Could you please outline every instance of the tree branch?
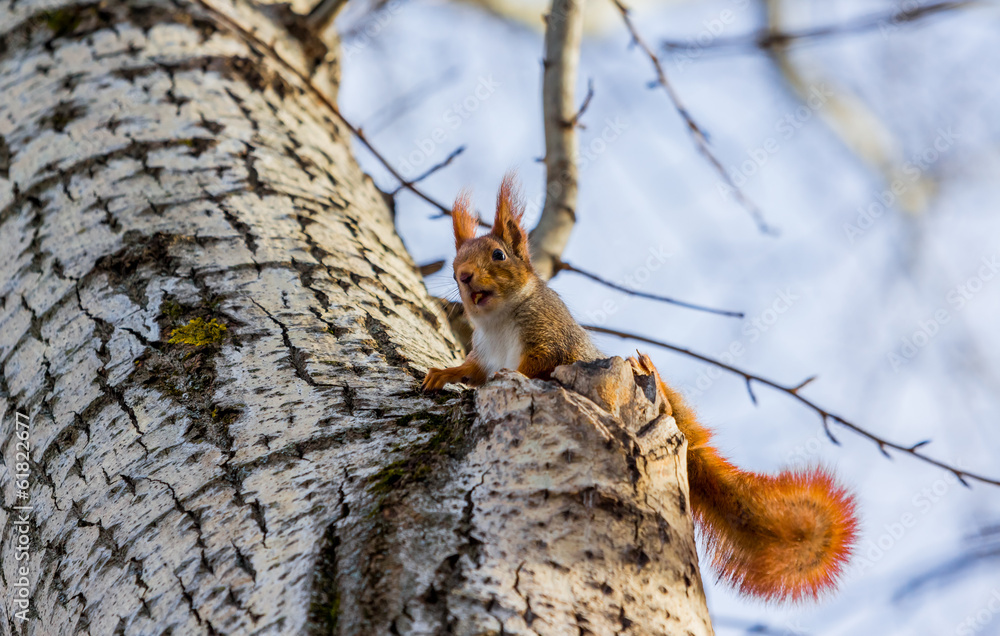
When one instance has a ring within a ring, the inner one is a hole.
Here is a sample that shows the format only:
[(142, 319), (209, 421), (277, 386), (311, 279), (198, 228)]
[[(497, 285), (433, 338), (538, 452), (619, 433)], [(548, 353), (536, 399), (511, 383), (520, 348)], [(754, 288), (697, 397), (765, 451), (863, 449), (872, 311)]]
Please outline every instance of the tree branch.
[(732, 180), (709, 146), (706, 134), (681, 101), (679, 96), (669, 81), (658, 57), (640, 36), (630, 17), (630, 10), (619, 0), (611, 0), (620, 12), (634, 42), (648, 57), (654, 69), (657, 79), (653, 85), (662, 87), (678, 113), (684, 121), (698, 149), (732, 191), (736, 199), (748, 212), (762, 233), (774, 235), (778, 233), (765, 220), (761, 211)]
[(694, 45), (698, 50), (715, 49), (720, 53), (729, 50), (736, 53), (746, 52), (740, 49), (758, 49), (766, 51), (792, 44), (862, 33), (880, 28), (887, 24), (914, 23), (934, 15), (979, 4), (971, 0), (948, 1), (907, 9), (863, 16), (843, 23), (808, 28), (796, 31), (776, 31), (769, 29), (762, 29), (749, 34), (715, 39), (703, 44), (699, 44), (677, 40), (662, 40), (661, 47), (668, 51), (689, 49)]
[(783, 628), (756, 621), (733, 616), (728, 616), (712, 615), (712, 621), (714, 628), (726, 627), (735, 629), (740, 631), (747, 636), (753, 635), (768, 636), (808, 636), (808, 634), (797, 629)]
[(542, 94), (546, 150), (544, 160), (546, 167), (546, 197), (541, 217), (529, 237), (533, 264), (539, 276), (546, 281), (556, 273), (555, 263), (564, 251), (575, 223), (578, 191), (578, 168), (576, 160), (579, 150), (576, 123), (579, 115), (574, 99), (583, 27), (583, 11), (581, 0), (553, 0), (549, 14), (546, 18), (545, 51)]
[(741, 312), (711, 308), (704, 306), (674, 299), (669, 297), (652, 294), (628, 288), (609, 281), (594, 274), (580, 269), (564, 261), (556, 259), (555, 267), (557, 272), (562, 271), (569, 271), (581, 275), (607, 287), (635, 296), (672, 304), (690, 309), (732, 317), (743, 318), (745, 314)]
[(339, 12), (346, 6), (348, 0), (322, 0), (306, 15), (306, 24), (314, 33), (318, 34), (325, 30), (336, 17)]
[(462, 145), (452, 151), (444, 160), (433, 166), (412, 180), (402, 183), (394, 190), (389, 194), (393, 197), (406, 187), (411, 187), (417, 183), (425, 179), (441, 169), (449, 165), (456, 158), (464, 152), (466, 146)]
[(569, 122), (569, 125), (583, 129), (586, 127), (578, 122), (588, 108), (594, 96), (593, 80), (589, 78), (587, 92), (580, 107)]
[(403, 115), (413, 111), (422, 103), (437, 93), (454, 84), (460, 75), (458, 65), (452, 65), (434, 77), (428, 78), (409, 90), (397, 96), (368, 115), (365, 122), (361, 126), (370, 135), (376, 135), (395, 123)]
[(1000, 480), (962, 470), (919, 452), (920, 448), (930, 443), (930, 439), (907, 446), (887, 440), (866, 430), (842, 417), (827, 410), (801, 395), (799, 390), (815, 378), (810, 378), (796, 386), (786, 386), (774, 381), (745, 371), (720, 361), (679, 346), (638, 335), (596, 326), (583, 326), (590, 331), (638, 341), (667, 349), (712, 365), (742, 377), (746, 380), (748, 387), (752, 381), (790, 395), (820, 416), (826, 433), (834, 443), (839, 444), (830, 431), (828, 422), (832, 421), (875, 443), (883, 454), (891, 458), (887, 449), (899, 451), (952, 473), (963, 485), (970, 487), (967, 479), (993, 485), (1000, 486)]

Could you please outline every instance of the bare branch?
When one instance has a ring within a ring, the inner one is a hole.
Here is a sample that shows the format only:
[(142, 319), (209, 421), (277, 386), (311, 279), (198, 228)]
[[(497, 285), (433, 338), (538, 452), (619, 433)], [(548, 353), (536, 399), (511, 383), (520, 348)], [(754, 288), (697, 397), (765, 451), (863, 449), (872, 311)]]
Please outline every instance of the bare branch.
[(679, 96), (669, 81), (658, 57), (640, 36), (630, 17), (630, 10), (619, 0), (612, 0), (620, 12), (634, 42), (648, 57), (654, 69), (657, 78), (653, 86), (661, 86), (664, 90), (678, 113), (684, 121), (698, 149), (711, 165), (733, 193), (736, 199), (750, 215), (762, 233), (774, 235), (778, 233), (765, 220), (760, 210), (733, 181), (709, 146), (706, 134), (681, 101)]
[(715, 359), (679, 346), (638, 335), (597, 326), (588, 326), (583, 327), (590, 331), (642, 342), (676, 352), (712, 365), (742, 377), (748, 382), (756, 382), (789, 395), (821, 416), (825, 432), (835, 444), (840, 444), (830, 433), (829, 424), (830, 420), (874, 443), (888, 457), (887, 448), (910, 455), (924, 462), (950, 472), (962, 483), (968, 487), (968, 478), (982, 483), (1000, 486), (1000, 480), (963, 470), (918, 452), (917, 449), (927, 444), (927, 441), (908, 446), (889, 441), (864, 429), (840, 416), (830, 412), (796, 392), (794, 386), (786, 386), (772, 380), (745, 371)]
[(453, 151), (441, 162), (433, 166), (412, 180), (402, 183), (389, 194), (393, 197), (400, 192), (403, 188), (411, 187), (415, 184), (425, 179), (444, 167), (448, 166), (453, 160), (464, 152), (466, 146), (462, 145)]
[(445, 262), (444, 260), (438, 260), (433, 262), (427, 263), (419, 266), (420, 275), (426, 277), (432, 275), (443, 269)]
[(569, 122), (569, 125), (583, 129), (585, 129), (585, 126), (579, 122), (580, 119), (590, 105), (590, 103), (594, 96), (594, 91), (593, 80), (589, 78), (587, 92), (579, 109)]
[[(833, 435), (829, 425), (830, 421), (830, 417), (826, 413), (822, 413), (822, 422), (825, 432), (827, 436), (834, 445), (840, 446), (841, 444), (837, 438)], [(747, 381), (750, 382), (749, 378)]]
[(530, 234), (532, 261), (538, 275), (546, 281), (555, 273), (555, 263), (564, 251), (575, 223), (578, 191), (578, 167), (576, 161), (579, 145), (576, 129), (576, 122), (579, 116), (574, 99), (583, 27), (583, 8), (580, 0), (553, 0), (550, 12), (546, 19), (545, 52), (542, 93), (545, 135), (546, 195), (543, 210), (538, 223)]
[(716, 629), (723, 627), (733, 628), (740, 631), (747, 636), (752, 634), (763, 636), (808, 636), (797, 629), (783, 628), (773, 626), (759, 622), (736, 617), (713, 615), (711, 620), (713, 625)]
[(336, 17), (339, 12), (346, 6), (348, 0), (321, 0), (309, 13), (306, 17), (306, 24), (313, 32), (318, 34), (325, 30)]
[(622, 286), (607, 280), (587, 271), (582, 270), (560, 259), (555, 260), (555, 272), (568, 271), (581, 275), (607, 287), (635, 296), (672, 304), (687, 308), (725, 316), (743, 318), (745, 314), (741, 312), (711, 308), (667, 297), (639, 291)]
[(749, 34), (724, 38), (716, 38), (708, 42), (695, 44), (678, 40), (663, 40), (660, 45), (667, 51), (684, 50), (696, 45), (698, 50), (713, 49), (720, 53), (726, 52), (741, 53), (756, 49), (767, 51), (779, 47), (842, 36), (848, 36), (882, 28), (886, 25), (896, 25), (916, 22), (934, 15), (975, 5), (980, 3), (970, 0), (948, 1), (906, 9), (863, 16), (843, 23), (809, 28), (796, 31), (776, 31), (769, 29), (762, 29)]
[(817, 375), (814, 375), (809, 377), (804, 380), (798, 385), (792, 388), (791, 391), (796, 393), (817, 379)]
[(410, 89), (397, 96), (368, 115), (366, 120), (361, 126), (370, 135), (374, 136), (391, 126), (402, 116), (413, 111), (426, 100), (455, 83), (460, 76), (458, 65), (453, 65), (446, 68), (435, 76), (425, 79)]

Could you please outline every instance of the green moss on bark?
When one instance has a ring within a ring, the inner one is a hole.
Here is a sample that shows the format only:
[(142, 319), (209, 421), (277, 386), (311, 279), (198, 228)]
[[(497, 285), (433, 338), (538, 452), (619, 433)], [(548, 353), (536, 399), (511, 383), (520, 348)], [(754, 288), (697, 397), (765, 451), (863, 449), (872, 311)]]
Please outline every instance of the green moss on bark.
[(195, 317), (184, 326), (174, 329), (171, 334), (168, 344), (184, 344), (197, 347), (219, 343), (225, 338), (227, 328), (225, 324), (219, 322), (214, 318), (206, 322), (202, 317)]

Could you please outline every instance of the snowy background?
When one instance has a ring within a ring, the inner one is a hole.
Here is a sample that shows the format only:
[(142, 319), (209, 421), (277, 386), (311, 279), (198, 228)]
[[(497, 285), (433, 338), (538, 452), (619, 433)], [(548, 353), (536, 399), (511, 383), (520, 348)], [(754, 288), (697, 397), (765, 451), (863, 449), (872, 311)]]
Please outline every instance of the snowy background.
[[(746, 210), (720, 192), (720, 179), (697, 150), (663, 91), (647, 88), (653, 72), (613, 12), (591, 13), (595, 29), (584, 39), (578, 96), (592, 80), (596, 94), (582, 121), (583, 162), (577, 223), (565, 260), (635, 289), (747, 313), (743, 320), (705, 314), (628, 296), (564, 271), (552, 283), (581, 321), (666, 340), (718, 358), (736, 343), (734, 365), (788, 385), (819, 375), (803, 393), (827, 409), (900, 444), (932, 439), (928, 454), (965, 469), (1000, 478), (1000, 41), (1000, 5), (987, 3), (925, 19), (795, 46), (790, 57), (819, 95), (807, 106), (791, 91), (771, 58), (752, 47), (720, 53), (698, 46), (663, 58), (666, 71), (697, 121), (710, 133), (713, 150), (781, 234), (771, 237), (758, 231)], [(759, 386), (754, 407), (741, 379), (674, 353), (644, 346), (668, 381), (683, 388), (726, 454), (742, 467), (765, 472), (818, 461), (831, 466), (859, 493), (862, 531), (858, 554), (838, 592), (818, 603), (772, 607), (744, 600), (704, 575), (717, 634), (1000, 634), (1000, 488), (978, 484), (967, 490), (944, 471), (900, 454), (886, 460), (873, 443), (834, 425), (838, 447), (825, 436), (818, 416), (784, 394)], [(449, 203), (463, 186), (472, 186), (478, 209), (489, 210), (501, 177), (511, 166), (520, 170), (532, 225), (539, 214), (544, 175), (540, 95), (542, 26), (505, 21), (474, 7), (428, 0), (395, 1), (373, 15), (351, 5), (336, 25), (345, 36), (341, 109), (406, 177), (413, 178), (464, 144), (464, 154), (420, 185), (434, 198)], [(855, 94), (896, 141), (900, 166), (910, 167), (901, 199), (925, 201), (907, 211), (897, 202), (877, 217), (858, 218), (885, 197), (886, 179), (847, 147), (824, 120), (828, 92)], [(756, 0), (701, 0), (642, 6), (636, 13), (637, 26), (650, 44), (666, 38), (703, 43), (760, 29), (763, 14)], [(453, 256), (450, 221), (408, 192), (396, 197), (398, 229), (418, 264)], [(844, 23), (860, 15), (917, 7), (870, 0), (802, 0), (788, 9), (787, 22), (798, 27)], [(357, 145), (362, 165), (385, 191), (397, 185), (381, 165)], [(637, 343), (598, 336), (597, 343), (607, 354), (629, 355)], [(427, 280), (432, 293), (443, 296), (453, 290), (449, 266)]]

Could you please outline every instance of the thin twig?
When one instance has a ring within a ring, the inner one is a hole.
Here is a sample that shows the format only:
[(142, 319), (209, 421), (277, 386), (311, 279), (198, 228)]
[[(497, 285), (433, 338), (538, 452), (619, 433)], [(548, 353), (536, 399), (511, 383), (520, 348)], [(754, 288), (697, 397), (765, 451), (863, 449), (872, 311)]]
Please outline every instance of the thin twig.
[(315, 86), (308, 76), (291, 63), (286, 60), (269, 44), (265, 42), (224, 13), (213, 7), (205, 0), (194, 0), (197, 4), (227, 25), (256, 48), (267, 53), (269, 57), (297, 78), (305, 90), (315, 98), (339, 120), (386, 169), (389, 173), (409, 190), (445, 215), (451, 216), (451, 208), (442, 204), (407, 182), (379, 151), (368, 141), (361, 129), (351, 124), (342, 114), (334, 102), (322, 91)]
[(306, 24), (314, 33), (318, 34), (325, 30), (336, 17), (339, 12), (346, 6), (348, 0), (322, 0), (306, 15)]
[(745, 314), (741, 312), (712, 308), (659, 295), (652, 294), (628, 288), (607, 280), (592, 273), (578, 268), (571, 264), (561, 260), (556, 260), (556, 271), (568, 271), (581, 275), (607, 287), (635, 296), (672, 304), (691, 309), (731, 317), (743, 318)]
[(717, 173), (732, 191), (737, 200), (751, 216), (760, 231), (766, 234), (777, 234), (776, 230), (767, 224), (760, 210), (733, 181), (709, 146), (707, 136), (703, 130), (683, 104), (673, 86), (669, 81), (658, 57), (640, 36), (630, 16), (630, 10), (619, 0), (611, 0), (620, 12), (634, 42), (648, 57), (654, 69), (657, 79), (652, 85), (662, 87), (678, 113), (684, 121), (698, 149), (714, 168)]
[(443, 269), (445, 262), (444, 260), (438, 260), (433, 262), (427, 263), (419, 266), (420, 276), (427, 277), (434, 274)]
[(583, 0), (552, 0), (550, 12), (546, 18), (545, 53), (543, 68), (542, 100), (545, 140), (546, 189), (544, 206), (538, 222), (529, 237), (532, 260), (537, 274), (545, 280), (556, 274), (554, 264), (564, 251), (575, 224), (578, 189), (578, 166), (579, 142), (576, 127), (580, 112), (576, 109), (575, 92), (583, 29)]
[(950, 472), (964, 485), (969, 486), (967, 479), (978, 481), (982, 483), (1000, 486), (1000, 479), (995, 479), (960, 469), (918, 452), (920, 448), (930, 443), (929, 439), (908, 446), (889, 441), (870, 432), (838, 415), (830, 412), (797, 392), (804, 385), (788, 386), (745, 371), (715, 359), (679, 346), (638, 335), (597, 326), (584, 326), (585, 329), (595, 332), (633, 340), (664, 348), (715, 366), (744, 378), (749, 385), (751, 381), (785, 393), (791, 396), (816, 413), (821, 417), (825, 431), (832, 441), (839, 444), (830, 432), (828, 423), (832, 421), (875, 443), (883, 454), (889, 457), (887, 449), (895, 450), (912, 456), (922, 461)]
[(405, 114), (411, 113), (422, 103), (440, 91), (444, 90), (454, 83), (460, 77), (459, 66), (453, 65), (437, 75), (421, 82), (409, 90), (397, 96), (368, 115), (366, 120), (361, 126), (367, 133), (373, 137), (393, 124)]
[(711, 617), (713, 627), (717, 628), (721, 626), (734, 628), (740, 630), (748, 636), (752, 634), (763, 636), (808, 636), (797, 629), (782, 628), (771, 626), (767, 624), (736, 617), (721, 616), (714, 613)]
[(587, 92), (581, 105), (574, 116), (569, 120), (568, 125), (582, 129), (586, 128), (579, 120), (586, 111), (590, 104), (594, 96), (594, 87), (592, 78), (588, 80), (588, 87)]
[(411, 180), (399, 185), (396, 189), (389, 193), (393, 197), (405, 188), (410, 187), (432, 175), (439, 170), (449, 165), (453, 160), (464, 152), (466, 146), (462, 145), (453, 151), (441, 162), (433, 166), (423, 173), (415, 178)]
[(882, 28), (885, 24), (896, 24), (913, 23), (936, 14), (975, 5), (980, 3), (970, 0), (948, 1), (902, 10), (864, 16), (838, 24), (828, 25), (786, 32), (763, 29), (745, 35), (716, 38), (703, 44), (672, 40), (663, 40), (660, 45), (667, 51), (685, 50), (694, 48), (698, 50), (717, 49), (720, 53), (728, 49), (735, 49), (738, 53), (742, 49), (759, 49), (765, 51), (790, 44), (841, 36), (852, 35)]

